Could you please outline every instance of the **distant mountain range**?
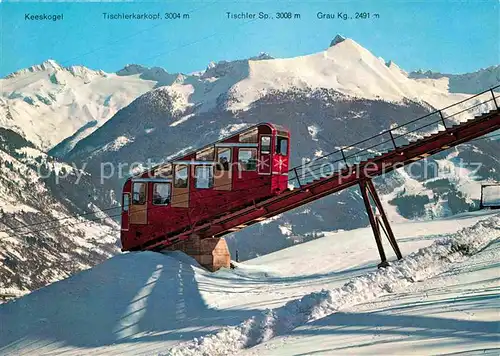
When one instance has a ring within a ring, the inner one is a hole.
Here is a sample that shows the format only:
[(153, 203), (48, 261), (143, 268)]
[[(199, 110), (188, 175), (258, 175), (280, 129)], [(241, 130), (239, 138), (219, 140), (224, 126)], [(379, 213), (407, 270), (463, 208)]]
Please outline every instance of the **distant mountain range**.
[(475, 94), (483, 91), (488, 88), (496, 86), (500, 83), (500, 65), (493, 66), (483, 69), (481, 69), (473, 73), (461, 74), (443, 74), (438, 72), (424, 71), (420, 70), (409, 73), (409, 78), (416, 79), (442, 79), (446, 82), (448, 82), (448, 88), (450, 93), (462, 93)]
[[(81, 139), (96, 129), (115, 114), (119, 110), (127, 105), (139, 96), (155, 87), (156, 81), (142, 80), (136, 76), (122, 76), (89, 69), (82, 66), (63, 67), (51, 59), (41, 64), (14, 73), (0, 80), (1, 91), (0, 98), (0, 126), (14, 130), (35, 144), (41, 149), (46, 150), (53, 148), (64, 140), (73, 136), (75, 140)], [(72, 145), (66, 140), (66, 145), (60, 148), (61, 153), (71, 149)]]
[[(5, 141), (15, 139), (22, 143), (16, 150), (36, 152), (34, 159), (85, 168), (87, 182), (85, 186), (66, 186), (71, 193), (66, 196), (56, 189), (47, 190), (46, 197), (63, 206), (71, 205), (62, 216), (67, 217), (73, 212), (85, 211), (89, 205), (93, 210), (117, 207), (123, 181), (118, 179), (109, 180), (103, 185), (97, 184), (101, 162), (162, 162), (182, 151), (210, 143), (238, 129), (260, 122), (273, 122), (289, 127), (292, 137), (292, 164), (299, 164), (304, 157), (310, 159), (378, 133), (396, 123), (402, 123), (464, 99), (499, 82), (500, 65), (460, 76), (418, 71), (407, 73), (392, 61), (387, 62), (375, 56), (353, 40), (337, 36), (325, 51), (300, 57), (277, 59), (265, 54), (247, 59), (210, 63), (205, 70), (190, 74), (170, 73), (163, 69), (129, 65), (115, 73), (106, 73), (79, 66), (65, 68), (53, 61), (16, 72), (0, 80), (0, 126), (9, 133)], [(376, 181), (393, 220), (440, 217), (475, 208), (479, 195), (477, 180), (500, 180), (499, 141), (492, 139), (466, 144), (432, 158), (430, 162), (446, 170), (447, 174), (410, 177), (407, 170), (401, 170)], [(321, 235), (321, 231), (354, 228), (368, 224), (359, 193), (353, 188), (247, 229), (228, 238), (230, 249), (237, 250), (242, 259), (273, 251)], [(110, 222), (106, 226), (92, 223), (95, 229), (77, 232), (91, 238), (92, 242), (80, 251), (107, 251), (88, 259), (90, 265), (117, 248), (113, 241), (105, 240), (106, 249), (100, 247), (99, 236), (114, 226), (115, 240), (119, 229)], [(0, 287), (13, 284), (31, 289), (40, 284), (5, 278), (8, 269), (0, 270)], [(458, 167), (459, 159), (483, 163), (483, 168), (472, 177), (472, 169)], [(0, 170), (0, 180), (28, 180), (29, 168), (19, 170), (17, 179)], [(10, 255), (21, 267), (24, 256), (37, 249), (36, 245)], [(15, 158), (9, 148), (0, 148), (23, 168), (27, 157)], [(72, 232), (53, 236), (54, 245), (64, 246), (62, 240)], [(47, 212), (37, 205), (37, 217), (32, 221), (41, 221)], [(9, 199), (9, 206), (25, 204), (26, 198)], [(18, 237), (13, 233), (9, 236), (10, 246), (16, 246)], [(10, 269), (14, 275), (26, 272), (11, 264)], [(29, 189), (26, 183), (18, 188), (20, 196)], [(51, 263), (39, 262), (49, 271)]]

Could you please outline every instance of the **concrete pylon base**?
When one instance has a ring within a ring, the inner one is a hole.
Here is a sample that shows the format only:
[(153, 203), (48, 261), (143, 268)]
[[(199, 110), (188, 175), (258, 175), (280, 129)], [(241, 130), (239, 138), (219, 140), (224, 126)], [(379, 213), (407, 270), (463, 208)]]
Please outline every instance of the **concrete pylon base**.
[(198, 236), (194, 235), (187, 240), (180, 242), (168, 249), (181, 251), (192, 257), (201, 265), (210, 271), (214, 272), (223, 267), (230, 268), (230, 253), (226, 242), (224, 238), (210, 238), (200, 239)]

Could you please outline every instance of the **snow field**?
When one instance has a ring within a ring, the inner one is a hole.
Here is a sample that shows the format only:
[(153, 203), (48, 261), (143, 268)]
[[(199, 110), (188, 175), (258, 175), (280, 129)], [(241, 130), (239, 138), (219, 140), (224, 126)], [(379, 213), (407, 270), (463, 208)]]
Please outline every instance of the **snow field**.
[(303, 324), (328, 316), (346, 306), (351, 306), (386, 294), (404, 290), (410, 284), (430, 278), (447, 270), (452, 264), (463, 260), (479, 252), (490, 243), (500, 237), (500, 216), (493, 216), (470, 227), (464, 229), (448, 237), (435, 241), (431, 246), (423, 248), (386, 268), (357, 277), (353, 279), (340, 288), (311, 293), (297, 300), (291, 301), (279, 308), (267, 310), (259, 315), (249, 318), (236, 327), (227, 327), (212, 335), (196, 339), (171, 349), (164, 355), (178, 356), (203, 355), (232, 355), (240, 350), (264, 343), (276, 336), (291, 330)]

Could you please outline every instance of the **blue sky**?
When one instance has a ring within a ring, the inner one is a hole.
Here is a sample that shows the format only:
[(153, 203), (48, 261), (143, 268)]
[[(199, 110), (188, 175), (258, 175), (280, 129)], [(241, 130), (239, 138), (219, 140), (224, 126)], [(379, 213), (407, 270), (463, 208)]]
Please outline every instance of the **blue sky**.
[[(39, 63), (50, 58), (66, 66), (79, 64), (110, 72), (118, 70), (128, 63), (136, 63), (148, 66), (161, 66), (171, 72), (190, 72), (204, 69), (210, 61), (229, 60), (253, 56), (265, 51), (275, 57), (290, 57), (318, 52), (326, 48), (337, 32), (353, 39), (376, 55), (395, 62), (406, 70), (425, 69), (451, 73), (465, 73), (500, 63), (500, 4), (499, 0), (459, 1), (292, 1), (207, 1), (136, 2), (130, 3), (65, 2), (49, 3), (6, 2), (0, 3), (2, 55), (0, 59), (0, 76)], [(189, 13), (190, 20), (105, 20), (103, 12), (110, 13), (150, 12), (164, 14), (168, 12)], [(227, 18), (227, 11), (234, 13), (245, 12), (256, 13), (263, 12), (275, 17), (277, 12), (289, 12), (300, 15), (300, 19), (282, 20), (243, 20)], [(362, 20), (321, 20), (316, 17), (318, 12), (337, 14), (339, 11), (353, 17), (356, 12), (369, 12), (372, 19)], [(63, 14), (63, 21), (37, 21), (25, 20), (25, 14)]]

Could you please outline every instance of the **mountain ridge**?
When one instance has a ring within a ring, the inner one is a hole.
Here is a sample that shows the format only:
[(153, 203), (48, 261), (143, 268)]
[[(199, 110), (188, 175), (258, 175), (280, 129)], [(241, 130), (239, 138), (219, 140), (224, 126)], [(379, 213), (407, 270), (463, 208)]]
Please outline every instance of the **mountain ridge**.
[(450, 92), (461, 92), (469, 94), (475, 94), (500, 84), (500, 65), (496, 65), (480, 69), (471, 73), (459, 74), (450, 74), (435, 72), (429, 70), (425, 71), (421, 70), (415, 71), (408, 73), (409, 78), (418, 79), (434, 79), (438, 80), (443, 78), (448, 80), (448, 87)]
[[(330, 88), (349, 95), (373, 99), (400, 100), (405, 97), (415, 98), (414, 91), (423, 92), (413, 87), (424, 85), (429, 92), (429, 97), (422, 99), (432, 104), (440, 103), (447, 98), (441, 94), (445, 92), (456, 94), (456, 102), (463, 93), (472, 94), (484, 89), (484, 82), (489, 84), (500, 82), (500, 66), (493, 66), (470, 73), (457, 75), (418, 71), (407, 73), (394, 62), (377, 58), (352, 39), (337, 35), (324, 51), (303, 56), (287, 58), (275, 58), (266, 53), (240, 60), (212, 62), (203, 70), (189, 74), (171, 73), (160, 67), (149, 67), (138, 64), (129, 64), (111, 74), (77, 65), (64, 67), (52, 59), (12, 73), (0, 80), (2, 91), (0, 98), (5, 106), (10, 107), (10, 116), (0, 113), (0, 125), (16, 130), (42, 149), (51, 150), (51, 154), (61, 157), (71, 151), (77, 142), (86, 137), (114, 115), (119, 110), (150, 90), (165, 86), (170, 87), (184, 102), (180, 109), (211, 110), (222, 102), (231, 110), (244, 110), (268, 91), (296, 88)], [(44, 120), (50, 129), (23, 122), (27, 116), (51, 116), (50, 121)], [(347, 85), (350, 79), (358, 76), (373, 77), (374, 79), (356, 86)], [(82, 96), (79, 91), (86, 85), (104, 93), (91, 97), (86, 89)], [(280, 70), (283, 74), (271, 80), (261, 72)], [(356, 60), (367, 63), (364, 67), (356, 66), (357, 70), (348, 70)], [(90, 101), (97, 102), (104, 110), (97, 109)], [(116, 82), (116, 85), (105, 85), (103, 81)], [(97, 125), (88, 125), (95, 120)], [(64, 120), (58, 116), (72, 118)], [(60, 89), (65, 86), (71, 90)], [(322, 68), (315, 71), (314, 67)], [(22, 124), (16, 125), (16, 120)]]
[[(123, 77), (101, 71), (92, 70), (82, 66), (63, 67), (51, 59), (33, 67), (18, 71), (0, 80), (0, 126), (14, 130), (43, 150), (48, 150), (52, 148), (74, 134), (91, 121), (98, 121), (96, 125), (79, 136), (84, 136), (90, 133), (137, 97), (153, 88), (157, 83), (145, 80), (133, 76)], [(70, 150), (74, 145), (70, 144), (63, 152)]]

